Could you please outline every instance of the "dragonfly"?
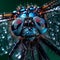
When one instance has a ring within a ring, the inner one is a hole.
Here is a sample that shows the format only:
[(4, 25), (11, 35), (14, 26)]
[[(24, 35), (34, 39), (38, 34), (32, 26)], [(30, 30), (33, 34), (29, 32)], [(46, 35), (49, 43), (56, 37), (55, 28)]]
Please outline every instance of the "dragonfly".
[[(60, 23), (58, 21), (54, 21), (53, 19), (54, 17), (53, 12), (52, 15), (53, 15), (52, 18), (51, 17), (49, 18), (48, 14), (46, 13), (48, 13), (56, 11), (60, 11), (57, 1), (58, 0), (54, 0), (52, 1), (47, 3), (41, 7), (35, 5), (31, 5), (27, 4), (26, 8), (25, 6), (18, 6), (17, 10), (16, 10), (11, 13), (7, 13), (7, 14), (5, 13), (0, 15), (0, 23), (4, 22), (8, 21), (6, 22), (10, 21), (9, 22), (11, 21), (10, 29), (12, 37), (16, 37), (18, 40), (15, 42), (13, 47), (12, 48), (9, 52), (9, 60), (12, 56), (13, 59), (14, 54), (15, 56), (16, 57), (16, 60), (28, 60), (30, 59), (26, 56), (29, 54), (30, 51), (30, 54), (31, 60), (35, 60), (35, 55), (34, 51), (36, 50), (36, 52), (37, 50), (38, 60), (42, 59), (41, 60), (45, 59), (46, 60), (50, 60), (44, 48), (45, 44), (46, 45), (57, 54), (60, 55), (60, 46), (59, 39), (58, 37), (58, 41), (55, 42), (55, 38), (56, 40), (55, 35), (56, 37), (59, 35), (57, 35), (59, 32)], [(56, 32), (54, 32), (54, 31), (51, 27), (52, 24), (55, 28)], [(16, 53), (16, 56), (15, 53), (15, 51), (19, 50), (17, 51), (19, 51), (17, 55)], [(49, 20), (51, 18), (51, 21)], [(3, 47), (2, 50), (4, 50)], [(48, 18), (46, 17), (48, 16)], [(57, 31), (56, 29), (57, 27)], [(3, 36), (2, 38), (4, 38)], [(6, 51), (5, 53), (7, 53)], [(57, 26), (54, 26), (55, 25)]]

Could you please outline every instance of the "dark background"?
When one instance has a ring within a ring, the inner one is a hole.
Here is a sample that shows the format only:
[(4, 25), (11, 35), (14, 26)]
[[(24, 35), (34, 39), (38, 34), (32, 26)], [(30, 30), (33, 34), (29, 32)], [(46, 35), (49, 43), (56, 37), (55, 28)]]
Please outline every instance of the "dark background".
[[(15, 9), (19, 4), (23, 4), (24, 5), (28, 3), (36, 4), (41, 6), (45, 3), (51, 0), (0, 0), (0, 14), (6, 12), (12, 12), (14, 9), (15, 11)], [(49, 54), (50, 60), (60, 60), (60, 56), (57, 55), (48, 48), (46, 49), (47, 51), (48, 56)], [(0, 56), (0, 60), (7, 60), (8, 56), (9, 55), (3, 55), (5, 56)]]
[(10, 12), (14, 10), (17, 6), (17, 5), (22, 4), (24, 5), (28, 3), (36, 4), (41, 6), (42, 5), (46, 2), (50, 1), (48, 0), (0, 0), (0, 13), (6, 12)]

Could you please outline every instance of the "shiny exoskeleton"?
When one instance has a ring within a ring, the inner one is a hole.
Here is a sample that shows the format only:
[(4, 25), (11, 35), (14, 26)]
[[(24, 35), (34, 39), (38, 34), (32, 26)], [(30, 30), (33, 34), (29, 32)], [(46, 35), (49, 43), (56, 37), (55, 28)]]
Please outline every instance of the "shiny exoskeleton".
[[(29, 48), (33, 49), (33, 47), (37, 47), (35, 45), (38, 44), (38, 38), (37, 37), (39, 37), (41, 35), (45, 34), (47, 32), (47, 28), (46, 25), (45, 26), (46, 22), (45, 19), (42, 18), (40, 16), (38, 16), (38, 13), (35, 12), (34, 11), (36, 8), (34, 8), (32, 7), (27, 9), (26, 11), (24, 8), (20, 10), (20, 13), (17, 18), (12, 22), (11, 29), (12, 31), (16, 36), (19, 36), (21, 37), (24, 38), (22, 42), (23, 45), (25, 45), (26, 49), (25, 48), (22, 49), (22, 48), (20, 48), (22, 50), (21, 53), (24, 53), (21, 55), (22, 56), (21, 59), (24, 59), (23, 55), (24, 56), (25, 53), (28, 52)], [(22, 44), (18, 42), (17, 45), (13, 48), (13, 51), (9, 54), (11, 56), (13, 54), (15, 48), (16, 49), (17, 47), (16, 47), (18, 44)], [(23, 52), (23, 49), (25, 52)], [(32, 56), (35, 56), (32, 54)], [(45, 58), (48, 59), (48, 57)], [(33, 58), (33, 60), (35, 59)], [(20, 39), (21, 42), (21, 39)], [(39, 45), (36, 45), (39, 46)], [(33, 51), (32, 52), (33, 53)], [(37, 39), (37, 40), (36, 40)], [(30, 45), (30, 46), (29, 45)], [(24, 47), (24, 46), (23, 46)], [(42, 48), (41, 48), (42, 49)], [(26, 50), (26, 51), (25, 50)], [(45, 55), (45, 54), (44, 54)], [(45, 57), (45, 56), (44, 56)], [(23, 57), (23, 58), (22, 58)], [(26, 59), (25, 60), (26, 60)]]
[[(13, 33), (17, 36), (19, 36), (25, 39), (22, 40), (22, 42), (18, 42), (9, 55), (11, 56), (13, 53), (15, 48), (16, 50), (17, 46), (18, 44), (19, 46), (19, 44), (23, 46), (23, 48), (18, 49), (22, 51), (19, 52), (21, 52), (20, 56), (21, 54), (21, 60), (28, 60), (26, 57), (27, 53), (29, 50), (30, 48), (31, 50), (32, 54), (31, 52), (32, 60), (36, 60), (34, 58), (34, 49), (35, 47), (38, 53), (39, 59), (39, 60), (43, 60), (42, 57), (46, 60), (50, 60), (49, 59), (44, 49), (44, 44), (46, 44), (48, 46), (58, 54), (60, 55), (60, 51), (56, 46), (56, 45), (52, 43), (47, 33), (48, 29), (47, 28), (45, 19), (41, 17), (38, 11), (41, 11), (39, 10), (40, 8), (35, 7), (31, 6), (27, 8), (23, 7), (20, 9), (19, 10), (20, 13), (16, 15), (19, 16), (12, 22), (11, 29)], [(22, 39), (18, 40), (21, 41), (21, 40)], [(44, 13), (43, 10), (42, 12)]]
[[(39, 36), (37, 35), (42, 34), (46, 32), (47, 30), (47, 28), (45, 26), (45, 20), (44, 19), (37, 16), (32, 17), (34, 18), (30, 17), (29, 17), (22, 19), (21, 17), (19, 18), (20, 17), (16, 18), (17, 19), (13, 21), (12, 24), (12, 29), (13, 33), (17, 36), (20, 36), (29, 38), (29, 40), (34, 40), (36, 36)], [(32, 14), (33, 14), (33, 13), (32, 12)]]

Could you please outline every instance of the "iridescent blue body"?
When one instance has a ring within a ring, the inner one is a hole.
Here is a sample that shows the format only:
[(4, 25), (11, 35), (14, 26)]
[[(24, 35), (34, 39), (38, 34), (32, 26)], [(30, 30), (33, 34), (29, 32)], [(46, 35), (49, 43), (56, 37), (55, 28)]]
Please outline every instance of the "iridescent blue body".
[[(25, 9), (23, 9), (24, 11), (23, 12), (25, 12), (25, 13), (20, 14), (19, 16), (16, 18), (16, 20), (13, 21), (13, 23), (12, 23), (12, 31), (13, 31), (13, 33), (18, 36), (23, 36), (23, 37), (26, 37), (29, 38), (29, 40), (34, 40), (36, 36), (38, 36), (39, 34), (44, 34), (47, 31), (47, 28), (45, 27), (45, 20), (43, 18), (40, 18), (39, 16), (38, 17), (37, 14), (32, 11), (32, 12), (27, 12), (27, 11), (25, 11)], [(23, 21), (21, 23), (19, 23), (20, 21)], [(44, 25), (43, 27), (42, 25)], [(32, 39), (33, 37), (34, 39)], [(19, 21), (19, 22), (18, 21)], [(18, 23), (17, 23), (18, 22)], [(14, 29), (13, 29), (14, 28)]]

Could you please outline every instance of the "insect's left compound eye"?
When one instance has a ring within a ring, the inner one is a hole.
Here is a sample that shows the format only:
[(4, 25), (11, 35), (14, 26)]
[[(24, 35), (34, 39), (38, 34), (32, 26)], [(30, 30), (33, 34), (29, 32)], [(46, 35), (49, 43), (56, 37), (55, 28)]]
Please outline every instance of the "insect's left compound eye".
[(15, 29), (18, 29), (16, 28), (22, 24), (22, 20), (19, 18), (18, 18), (12, 22), (12, 26), (13, 25)]
[[(20, 33), (21, 23), (22, 25), (22, 19), (20, 18), (18, 18), (12, 22), (12, 24), (11, 28), (14, 34), (18, 36)], [(20, 27), (20, 28), (19, 29), (19, 27)]]

